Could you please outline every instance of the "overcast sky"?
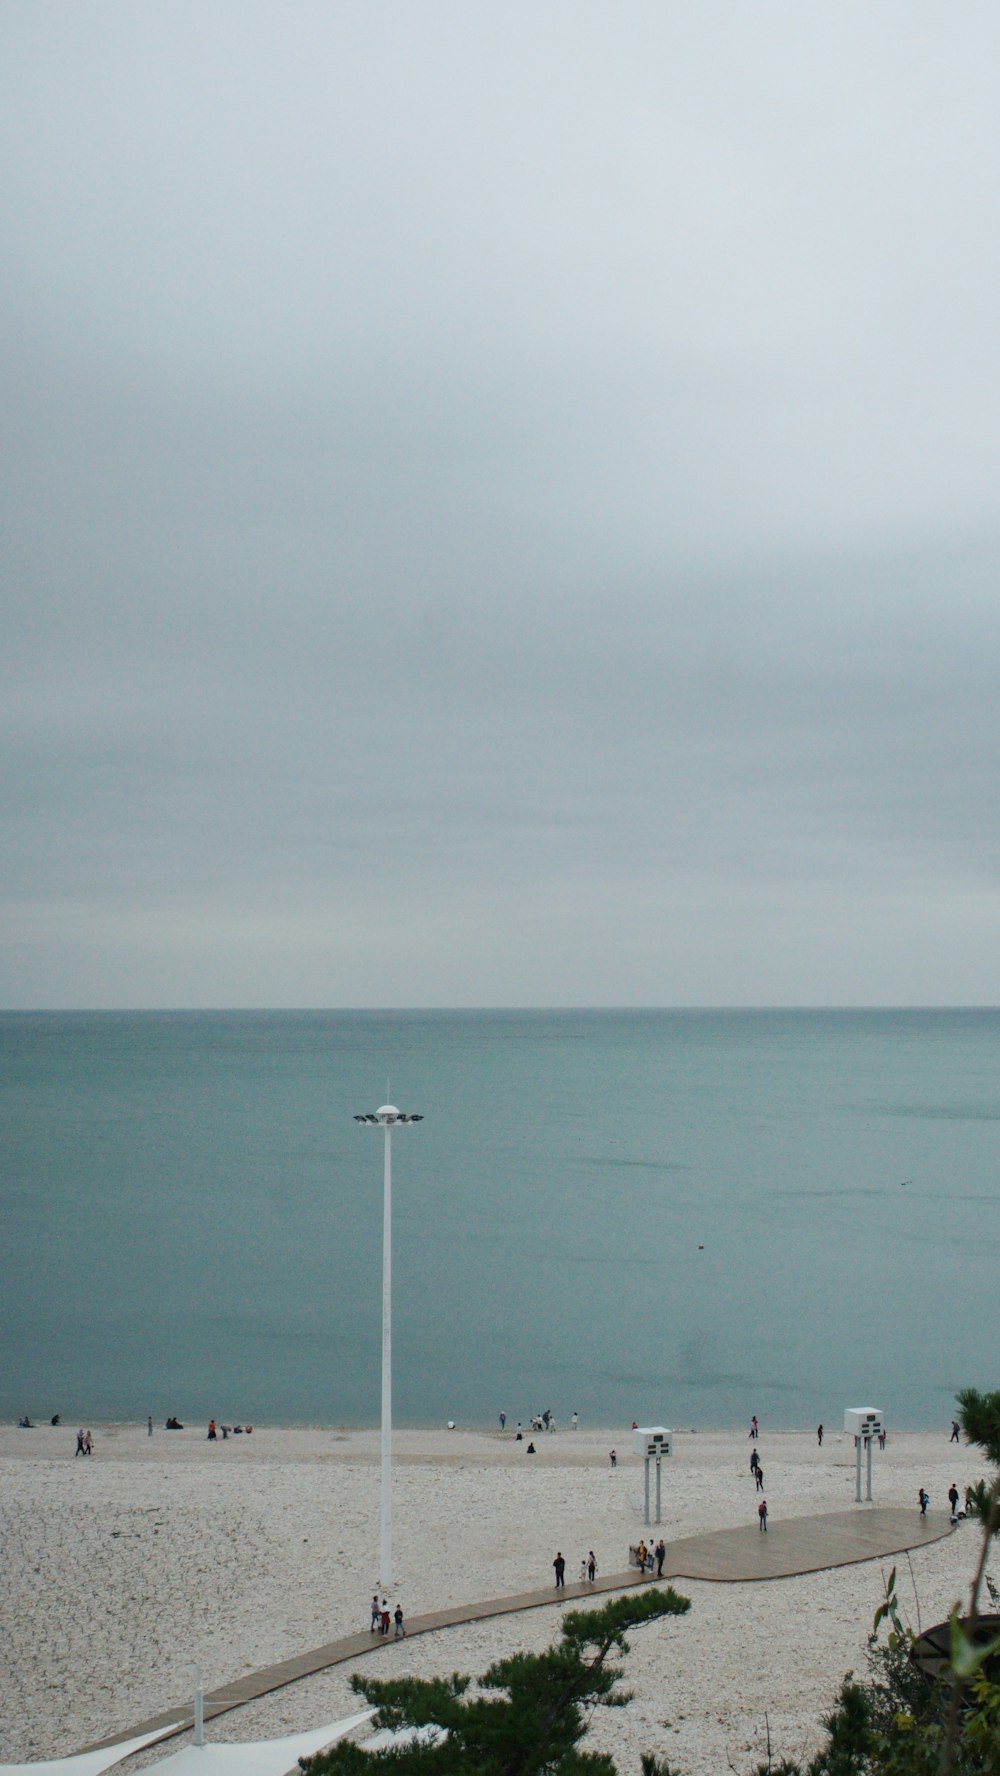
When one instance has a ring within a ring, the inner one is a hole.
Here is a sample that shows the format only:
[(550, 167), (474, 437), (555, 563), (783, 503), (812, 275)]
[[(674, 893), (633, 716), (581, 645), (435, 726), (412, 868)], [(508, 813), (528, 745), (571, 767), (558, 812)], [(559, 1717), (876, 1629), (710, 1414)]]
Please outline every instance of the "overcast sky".
[(12, 1006), (1000, 1004), (1000, 573), (1000, 11), (994, 2), (648, 4), (184, 0), (10, 0), (0, 13), (4, 607), (0, 1004)]

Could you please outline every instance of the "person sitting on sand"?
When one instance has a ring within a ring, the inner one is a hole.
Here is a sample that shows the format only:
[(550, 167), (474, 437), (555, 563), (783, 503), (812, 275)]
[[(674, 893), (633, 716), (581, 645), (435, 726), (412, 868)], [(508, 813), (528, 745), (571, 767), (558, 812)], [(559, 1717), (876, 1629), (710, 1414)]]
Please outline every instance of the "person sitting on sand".
[(537, 1452), (533, 1441), (530, 1441), (527, 1446), (526, 1450), (526, 1454), (533, 1455)]

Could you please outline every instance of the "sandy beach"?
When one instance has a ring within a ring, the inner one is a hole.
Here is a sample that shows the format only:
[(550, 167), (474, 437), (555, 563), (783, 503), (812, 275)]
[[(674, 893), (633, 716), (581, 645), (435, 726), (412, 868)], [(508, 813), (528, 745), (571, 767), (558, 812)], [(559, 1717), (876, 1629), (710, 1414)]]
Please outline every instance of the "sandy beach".
[[(59, 1756), (191, 1697), (199, 1664), (206, 1689), (368, 1625), (368, 1604), (378, 1579), (379, 1433), (257, 1426), (252, 1434), (209, 1444), (203, 1425), (147, 1436), (145, 1425), (94, 1426), (94, 1455), (75, 1458), (75, 1426), (19, 1428), (0, 1426), (3, 1684), (0, 1758), (12, 1761)], [(846, 1671), (862, 1669), (871, 1618), (883, 1594), (880, 1564), (871, 1562), (795, 1578), (750, 1584), (677, 1583), (693, 1604), (689, 1615), (634, 1634), (625, 1674), (635, 1697), (626, 1710), (598, 1712), (589, 1743), (611, 1749), (622, 1772), (638, 1772), (642, 1750), (663, 1752), (692, 1776), (726, 1767), (748, 1772), (770, 1743), (773, 1758), (801, 1756), (817, 1745), (820, 1721)], [(626, 1427), (535, 1435), (535, 1457), (508, 1431), (398, 1431), (394, 1437), (394, 1602), (411, 1614), (548, 1586), (559, 1549), (571, 1580), (591, 1547), (603, 1573), (625, 1569), (628, 1544), (642, 1532), (642, 1469)], [(545, 1647), (558, 1633), (559, 1607), (545, 1608), (381, 1646), (374, 1656), (311, 1678), (228, 1715), (208, 1730), (211, 1737), (250, 1738), (303, 1730), (353, 1710), (350, 1673), (361, 1668), (394, 1674), (477, 1673), (507, 1651)], [(665, 1467), (664, 1534), (668, 1539), (757, 1521), (749, 1439), (744, 1429), (726, 1432), (675, 1431), (674, 1452)], [(818, 1448), (815, 1430), (773, 1433), (763, 1425), (759, 1441), (771, 1521), (848, 1508), (854, 1501), (854, 1443), (832, 1429)], [(985, 1471), (979, 1452), (949, 1443), (947, 1422), (932, 1433), (892, 1435), (874, 1459), (874, 1503), (916, 1507), (917, 1489), (926, 1486), (933, 1515), (946, 1516), (948, 1485), (963, 1487)], [(930, 1627), (967, 1591), (976, 1553), (974, 1525), (961, 1525), (953, 1535), (900, 1559), (899, 1595), (910, 1619)]]

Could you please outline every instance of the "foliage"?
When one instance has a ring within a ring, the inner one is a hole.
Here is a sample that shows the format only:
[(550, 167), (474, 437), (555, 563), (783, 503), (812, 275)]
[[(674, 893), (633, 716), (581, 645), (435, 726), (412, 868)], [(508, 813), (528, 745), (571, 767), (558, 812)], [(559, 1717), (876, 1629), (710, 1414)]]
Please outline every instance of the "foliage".
[(562, 1618), (560, 1642), (541, 1654), (517, 1653), (492, 1665), (470, 1692), (471, 1679), (460, 1676), (436, 1680), (352, 1678), (352, 1687), (377, 1708), (377, 1725), (393, 1729), (434, 1725), (446, 1731), (435, 1743), (420, 1741), (371, 1753), (346, 1741), (301, 1763), (308, 1776), (369, 1776), (383, 1766), (421, 1776), (447, 1776), (474, 1771), (483, 1776), (616, 1776), (611, 1758), (578, 1749), (595, 1706), (623, 1706), (631, 1697), (617, 1686), (622, 1672), (608, 1655), (628, 1652), (627, 1632), (663, 1617), (687, 1612), (690, 1602), (668, 1587), (629, 1593), (596, 1610), (567, 1612)]
[[(979, 1446), (993, 1463), (996, 1470), (992, 1481), (982, 1480), (967, 1491), (967, 1513), (981, 1522), (987, 1537), (1000, 1534), (1000, 1391), (982, 1393), (974, 1389), (965, 1389), (957, 1395), (962, 1428), (967, 1440)], [(982, 1577), (983, 1563), (978, 1577)]]
[[(915, 1636), (902, 1620), (894, 1568), (885, 1583), (885, 1599), (876, 1612), (870, 1642), (868, 1681), (859, 1682), (849, 1675), (842, 1685), (837, 1705), (823, 1723), (828, 1743), (804, 1769), (784, 1768), (788, 1776), (1000, 1776), (1000, 1686), (987, 1673), (986, 1664), (1000, 1649), (1000, 1641), (976, 1647), (963, 1631), (958, 1604), (951, 1611), (949, 1656), (944, 1678), (928, 1677), (914, 1658)], [(1000, 1392), (984, 1394), (970, 1388), (957, 1395), (965, 1437), (1000, 1468)], [(966, 1614), (978, 1615), (980, 1591), (984, 1581), (995, 1604), (998, 1592), (984, 1571), (992, 1540), (1000, 1528), (1000, 1478), (999, 1474), (972, 1489), (970, 1514), (982, 1524), (982, 1542)], [(760, 1765), (757, 1776), (781, 1776), (777, 1770)], [(889, 1624), (885, 1645), (875, 1644), (885, 1623)]]
[[(566, 1613), (560, 1642), (541, 1655), (517, 1654), (492, 1666), (474, 1687), (466, 1676), (428, 1681), (352, 1678), (352, 1686), (378, 1709), (378, 1725), (394, 1728), (435, 1725), (447, 1731), (436, 1743), (417, 1742), (373, 1754), (347, 1743), (302, 1763), (309, 1776), (369, 1776), (382, 1765), (423, 1776), (476, 1772), (476, 1776), (616, 1776), (612, 1758), (579, 1748), (595, 1706), (623, 1706), (630, 1697), (618, 1687), (621, 1669), (608, 1661), (612, 1651), (627, 1652), (626, 1631), (668, 1614), (682, 1614), (690, 1605), (670, 1589), (634, 1592), (594, 1611)], [(986, 1668), (1000, 1646), (976, 1647), (964, 1633), (957, 1603), (951, 1614), (949, 1655), (944, 1679), (927, 1676), (913, 1657), (915, 1637), (903, 1620), (893, 1568), (874, 1619), (867, 1680), (846, 1677), (835, 1706), (823, 1722), (827, 1743), (805, 1767), (786, 1761), (758, 1765), (757, 1776), (1000, 1776), (1000, 1687)], [(996, 1608), (999, 1592), (985, 1570), (990, 1548), (1000, 1529), (1000, 1394), (967, 1389), (957, 1396), (965, 1440), (980, 1447), (997, 1471), (970, 1490), (968, 1513), (982, 1524), (982, 1544), (965, 1614), (975, 1617), (984, 1585)], [(642, 1756), (642, 1776), (678, 1776), (666, 1758), (647, 1753)]]

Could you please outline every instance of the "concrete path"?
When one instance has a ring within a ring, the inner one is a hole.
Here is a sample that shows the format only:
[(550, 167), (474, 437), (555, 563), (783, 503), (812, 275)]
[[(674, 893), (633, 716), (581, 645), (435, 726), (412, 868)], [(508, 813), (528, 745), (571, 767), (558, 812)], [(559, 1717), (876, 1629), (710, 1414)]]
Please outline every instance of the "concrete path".
[[(948, 1516), (942, 1513), (922, 1518), (911, 1508), (856, 1507), (852, 1510), (770, 1522), (766, 1534), (754, 1525), (689, 1537), (668, 1544), (663, 1580), (691, 1579), (730, 1583), (777, 1579), (889, 1556), (942, 1539), (952, 1531)], [(331, 1641), (316, 1649), (251, 1673), (204, 1696), (204, 1717), (206, 1722), (299, 1680), (364, 1655), (376, 1655), (394, 1640), (364, 1632)], [(451, 1626), (536, 1608), (563, 1604), (656, 1581), (633, 1569), (598, 1577), (594, 1584), (568, 1583), (558, 1594), (553, 1587), (472, 1603), (407, 1618), (408, 1638)], [(93, 1750), (164, 1727), (174, 1729), (166, 1738), (192, 1728), (192, 1707), (175, 1708), (82, 1749)]]

